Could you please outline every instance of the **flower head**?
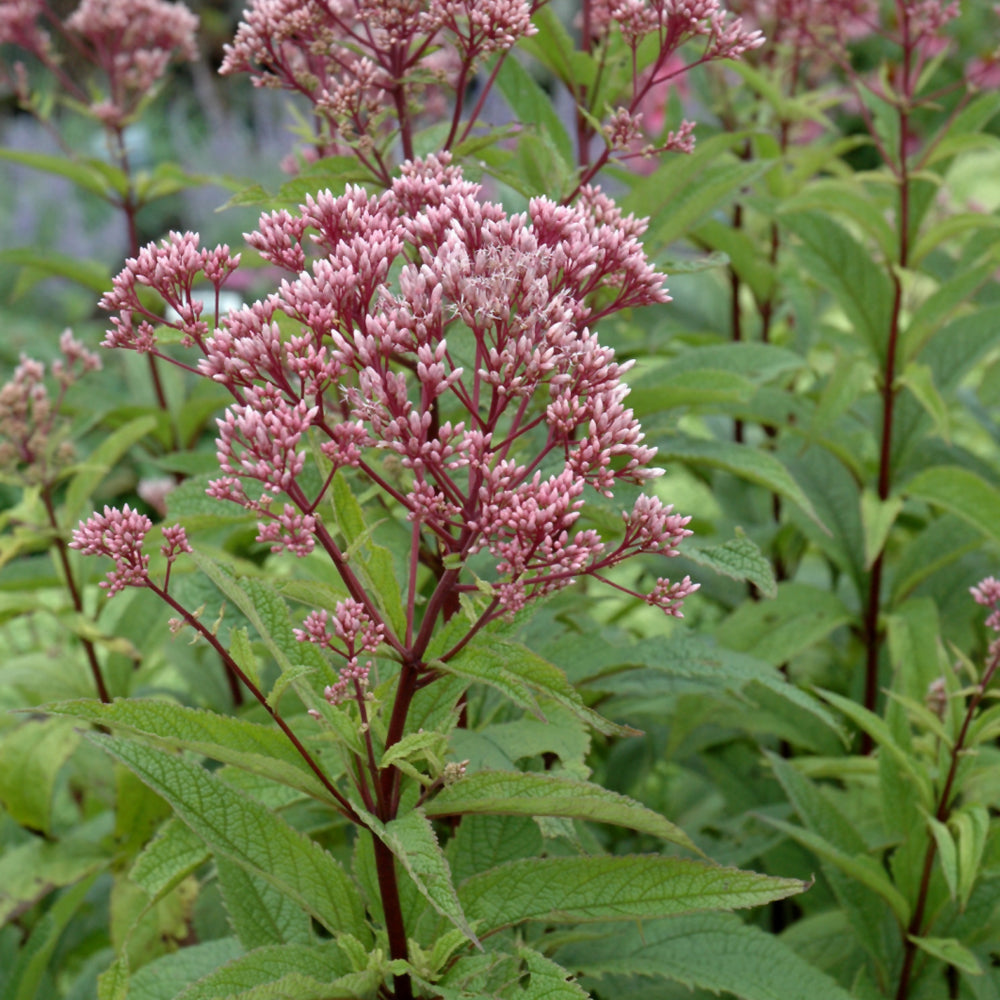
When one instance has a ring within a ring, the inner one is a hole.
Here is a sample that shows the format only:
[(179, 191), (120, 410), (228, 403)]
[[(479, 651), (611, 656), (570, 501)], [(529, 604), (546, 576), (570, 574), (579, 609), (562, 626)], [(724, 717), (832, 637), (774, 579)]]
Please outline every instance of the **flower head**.
[(114, 559), (115, 567), (99, 585), (113, 595), (128, 586), (144, 587), (148, 582), (149, 556), (142, 552), (143, 540), (153, 525), (149, 518), (132, 509), (126, 504), (121, 510), (105, 506), (103, 514), (94, 514), (74, 530), (69, 546), (79, 550), (86, 555), (102, 555)]

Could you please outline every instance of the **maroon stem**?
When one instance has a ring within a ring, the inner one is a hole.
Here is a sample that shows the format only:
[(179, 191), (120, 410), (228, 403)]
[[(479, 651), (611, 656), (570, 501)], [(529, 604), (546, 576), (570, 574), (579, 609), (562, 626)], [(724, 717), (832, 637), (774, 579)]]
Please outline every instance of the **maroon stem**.
[[(903, 37), (902, 103), (899, 107), (898, 166), (888, 160), (887, 165), (896, 175), (899, 187), (899, 199), (896, 220), (898, 231), (898, 271), (906, 269), (909, 263), (910, 193), (910, 175), (907, 159), (909, 134), (909, 109), (912, 96), (911, 45), (907, 10), (899, 4)], [(877, 489), (879, 499), (883, 501), (889, 497), (891, 489), (892, 435), (895, 400), (897, 395), (896, 378), (897, 353), (901, 327), (902, 305), (902, 285), (897, 270), (890, 269), (894, 292), (881, 386), (882, 406), (882, 422)], [(881, 604), (881, 590), (886, 549), (884, 543), (872, 564), (864, 623), (866, 653), (864, 707), (873, 712), (877, 704), (879, 659), (883, 636), (879, 623)], [(870, 754), (874, 745), (871, 737), (867, 732), (862, 734), (861, 754)]]
[(213, 632), (164, 590), (148, 579), (146, 586), (174, 610), (211, 645), (223, 661), (230, 672), (244, 684), (282, 731), (327, 791), (336, 802), (345, 816), (355, 823), (360, 823), (360, 819), (349, 802), (330, 780), (316, 761), (282, 717), (270, 704), (261, 690), (245, 673), (231, 656)]
[[(56, 516), (51, 494), (50, 486), (46, 484), (41, 491), (41, 497), (47, 513), (48, 519), (54, 533), (54, 546), (65, 576), (66, 585), (75, 609), (80, 615), (84, 613), (83, 601), (69, 562), (67, 547), (61, 533)], [(105, 683), (94, 645), (90, 640), (81, 636), (80, 640), (84, 648), (99, 698), (104, 703), (111, 703), (111, 698)]]
[[(935, 838), (928, 833), (928, 844), (926, 849), (916, 905), (910, 921), (903, 934), (903, 959), (899, 983), (894, 1000), (907, 1000), (918, 946), (910, 939), (922, 936), (930, 928), (923, 926), (930, 883), (937, 846)], [(957, 771), (972, 720), (1000, 664), (1000, 641), (994, 649), (982, 679), (969, 703), (958, 738), (952, 748), (948, 773), (940, 795), (934, 817), (938, 822), (946, 823), (950, 814), (950, 808)]]

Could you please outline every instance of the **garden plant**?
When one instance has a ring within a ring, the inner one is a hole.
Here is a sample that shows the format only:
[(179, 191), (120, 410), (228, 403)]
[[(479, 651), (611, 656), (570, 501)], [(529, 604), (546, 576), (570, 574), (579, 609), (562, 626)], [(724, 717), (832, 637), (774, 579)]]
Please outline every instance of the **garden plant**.
[(162, 0), (0, 1), (0, 465), (0, 997), (118, 1000), (555, 1000), (732, 996), (752, 1000), (1000, 999), (1000, 162), (1000, 9), (970, 0), (468, 0), (253, 0), (245, 11)]

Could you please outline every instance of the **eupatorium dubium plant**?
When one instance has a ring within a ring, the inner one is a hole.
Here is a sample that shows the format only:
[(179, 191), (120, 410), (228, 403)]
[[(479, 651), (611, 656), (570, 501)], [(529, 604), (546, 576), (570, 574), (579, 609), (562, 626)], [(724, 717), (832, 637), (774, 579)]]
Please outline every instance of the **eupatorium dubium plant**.
[[(330, 855), (199, 767), (127, 740), (97, 737), (170, 803), (216, 856), (223, 884), (230, 861), (307, 910), (337, 941), (325, 964), (329, 995), (534, 996), (517, 984), (523, 970), (566, 997), (584, 995), (561, 968), (505, 929), (532, 920), (610, 920), (750, 905), (802, 890), (804, 884), (665, 855), (560, 857), (505, 826), (483, 828), (483, 815), (595, 819), (625, 825), (693, 850), (683, 832), (635, 802), (580, 779), (580, 771), (475, 770), (449, 755), (449, 733), (476, 713), (470, 684), (490, 685), (538, 716), (554, 710), (607, 734), (626, 732), (589, 709), (561, 671), (509, 639), (507, 623), (536, 599), (591, 576), (675, 616), (697, 583), (660, 576), (642, 594), (614, 569), (632, 556), (674, 556), (690, 520), (653, 495), (640, 494), (620, 512), (615, 534), (582, 524), (591, 506), (595, 525), (607, 525), (606, 507), (620, 485), (642, 486), (658, 475), (620, 378), (627, 369), (592, 329), (618, 310), (669, 301), (639, 242), (645, 223), (623, 213), (600, 190), (585, 187), (572, 207), (538, 197), (521, 216), (485, 200), (446, 155), (406, 163), (387, 191), (376, 197), (359, 188), (309, 197), (299, 211), (266, 214), (246, 242), (286, 275), (264, 299), (222, 316), (205, 317), (199, 285), (220, 290), (240, 261), (228, 248), (200, 249), (197, 235), (175, 234), (130, 259), (102, 304), (115, 315), (105, 344), (154, 354), (226, 386), (234, 400), (218, 424), (219, 474), (208, 493), (255, 514), (260, 543), (333, 566), (338, 586), (317, 592), (311, 611), (291, 622), (280, 596), (257, 579), (238, 580), (198, 553), (198, 566), (245, 614), (285, 673), (268, 697), (244, 632), (234, 629), (228, 643), (169, 591), (169, 570), (192, 549), (182, 526), (163, 528), (166, 574), (156, 571), (142, 545), (151, 521), (128, 508), (93, 516), (74, 532), (73, 547), (116, 560), (105, 588), (147, 587), (159, 594), (249, 688), (283, 732), (276, 744), (260, 726), (140, 701), (70, 711), (277, 778), (318, 798), (359, 828), (352, 882)], [(398, 583), (373, 541), (351, 484), (410, 538)], [(280, 713), (277, 698), (291, 681), (309, 711), (294, 718)], [(166, 324), (149, 304), (151, 288), (178, 318)], [(159, 338), (187, 345), (192, 357), (180, 362)], [(341, 753), (339, 766), (319, 752), (332, 742)], [(469, 851), (482, 836), (496, 840), (490, 852)], [(240, 840), (249, 821), (263, 834)]]

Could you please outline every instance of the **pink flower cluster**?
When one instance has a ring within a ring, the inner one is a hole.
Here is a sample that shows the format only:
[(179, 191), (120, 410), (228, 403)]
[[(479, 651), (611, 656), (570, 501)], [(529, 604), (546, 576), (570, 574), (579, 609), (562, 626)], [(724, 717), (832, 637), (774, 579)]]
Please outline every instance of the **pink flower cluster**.
[(656, 36), (660, 53), (671, 53), (688, 41), (700, 37), (707, 39), (703, 60), (727, 58), (734, 59), (765, 43), (761, 31), (746, 27), (740, 18), (733, 18), (724, 10), (718, 0), (592, 0), (590, 7), (590, 31), (596, 35), (603, 35), (614, 29), (619, 30), (630, 48), (635, 49), (648, 37)]
[(86, 104), (108, 125), (119, 128), (164, 74), (173, 59), (190, 60), (197, 59), (196, 34), (199, 19), (183, 4), (156, 0), (84, 0), (63, 23), (49, 18), (67, 45), (86, 59), (105, 79), (106, 93), (95, 99), (91, 80), (73, 80), (53, 49), (51, 36), (38, 25), (38, 19), (47, 13), (43, 0), (0, 0), (0, 43), (11, 43), (33, 54), (55, 72), (73, 97)]
[(88, 372), (101, 369), (100, 359), (75, 338), (68, 328), (60, 338), (61, 357), (51, 362), (50, 371), (59, 388), (54, 399), (44, 382), (45, 365), (24, 355), (9, 381), (0, 388), (0, 471), (27, 482), (49, 484), (58, 468), (73, 459), (73, 447), (59, 431), (59, 419), (65, 393), (71, 385)]
[[(497, 605), (510, 614), (531, 598), (565, 586), (582, 574), (598, 575), (638, 552), (674, 556), (689, 519), (645, 495), (624, 516), (624, 536), (609, 543), (592, 528), (578, 528), (588, 488), (610, 498), (617, 483), (644, 483), (658, 474), (621, 380), (631, 363), (619, 363), (590, 327), (620, 309), (669, 301), (661, 276), (650, 266), (639, 240), (646, 223), (624, 213), (598, 189), (586, 188), (572, 207), (537, 198), (518, 216), (479, 198), (479, 190), (445, 156), (407, 163), (390, 189), (377, 197), (358, 187), (308, 198), (297, 215), (283, 211), (265, 215), (247, 242), (287, 275), (273, 295), (227, 315), (207, 333), (191, 295), (199, 266), (215, 286), (236, 265), (227, 248), (199, 251), (194, 236), (175, 234), (131, 260), (102, 304), (119, 311), (108, 343), (157, 353), (152, 323), (160, 321), (138, 299), (139, 284), (159, 291), (181, 317), (175, 324), (202, 354), (196, 370), (228, 388), (236, 400), (219, 423), (218, 453), (223, 475), (212, 484), (210, 494), (253, 510), (260, 517), (260, 540), (301, 555), (332, 539), (319, 507), (337, 469), (355, 469), (401, 507), (434, 552), (463, 566), (483, 552), (491, 554)], [(674, 615), (694, 585), (661, 580), (646, 600)], [(322, 457), (322, 486), (308, 493), (303, 483), (309, 437)], [(457, 590), (478, 587), (464, 577)]]
[(391, 126), (384, 112), (387, 105), (405, 109), (427, 103), (428, 85), (441, 83), (449, 69), (465, 80), (475, 64), (490, 54), (507, 49), (536, 31), (529, 20), (536, 4), (521, 0), (252, 0), (232, 44), (226, 47), (221, 73), (251, 73), (255, 86), (284, 88), (307, 96), (326, 128), (325, 151), (346, 143), (373, 166), (379, 157), (374, 140)]
[(301, 629), (295, 629), (294, 634), (299, 641), (312, 643), (333, 652), (346, 661), (335, 684), (327, 686), (324, 690), (324, 696), (330, 704), (339, 705), (347, 698), (360, 694), (367, 684), (371, 663), (359, 663), (359, 655), (364, 652), (375, 654), (385, 635), (385, 625), (374, 622), (360, 603), (352, 598), (337, 603), (332, 619), (333, 633), (328, 630), (332, 620), (326, 610), (314, 611), (307, 616)]
[[(151, 519), (126, 505), (120, 510), (105, 505), (103, 514), (94, 513), (88, 520), (82, 521), (73, 532), (69, 547), (80, 550), (84, 555), (99, 555), (113, 559), (116, 565), (99, 585), (112, 596), (128, 586), (144, 587), (149, 585), (149, 556), (143, 552), (143, 543), (152, 526)], [(176, 524), (162, 528), (164, 541), (160, 551), (167, 558), (169, 580), (169, 569), (179, 554), (192, 552), (184, 527)]]
[(969, 589), (976, 603), (991, 609), (991, 613), (986, 621), (986, 625), (995, 631), (1000, 633), (1000, 581), (991, 576), (984, 579), (975, 587)]

